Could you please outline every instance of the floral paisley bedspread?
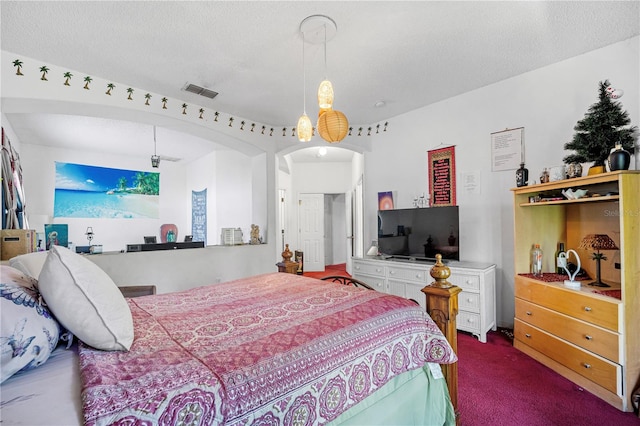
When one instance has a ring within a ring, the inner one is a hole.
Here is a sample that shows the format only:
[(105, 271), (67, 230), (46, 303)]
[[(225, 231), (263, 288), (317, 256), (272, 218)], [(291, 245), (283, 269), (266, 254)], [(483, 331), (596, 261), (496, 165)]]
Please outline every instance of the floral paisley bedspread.
[(82, 345), (79, 352), (83, 391), (82, 396), (86, 424), (154, 425), (158, 424), (307, 425), (327, 423), (375, 391), (397, 374), (424, 366), (425, 362), (452, 363), (458, 358), (435, 324), (422, 309), (409, 300), (374, 291), (331, 283), (291, 274), (273, 273), (174, 293), (128, 299), (134, 320), (135, 340), (129, 352), (104, 352)]

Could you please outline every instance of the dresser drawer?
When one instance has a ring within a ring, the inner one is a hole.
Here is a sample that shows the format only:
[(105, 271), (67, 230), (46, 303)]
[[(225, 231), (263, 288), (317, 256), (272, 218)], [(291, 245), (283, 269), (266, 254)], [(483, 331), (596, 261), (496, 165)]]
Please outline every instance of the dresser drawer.
[(611, 392), (621, 395), (621, 366), (608, 360), (593, 354), (583, 349), (543, 331), (516, 318), (514, 322), (514, 338), (536, 350)]
[(480, 277), (477, 275), (473, 275), (455, 272), (456, 271), (452, 271), (448, 281), (457, 286), (461, 288), (465, 291), (479, 292), (480, 286)]
[(466, 291), (462, 291), (458, 297), (458, 304), (460, 310), (469, 311), (479, 313), (480, 311), (480, 295), (477, 293), (471, 293)]
[(378, 291), (387, 293), (388, 292), (386, 288), (385, 279), (384, 277), (369, 275), (358, 273), (354, 274), (354, 278), (359, 280), (367, 284), (373, 288)]
[(460, 310), (457, 316), (456, 325), (457, 329), (458, 329), (474, 333), (480, 333), (480, 315), (476, 313), (468, 312)]
[(385, 273), (384, 266), (374, 264), (366, 263), (354, 262), (353, 265), (354, 275), (363, 274), (370, 275), (374, 275), (384, 277)]
[(404, 268), (400, 268), (393, 266), (388, 266), (387, 269), (389, 279), (401, 281), (411, 281), (423, 283), (426, 285), (426, 278), (429, 273), (425, 270), (412, 269)]
[(617, 332), (621, 332), (620, 328), (621, 320), (621, 302), (616, 300), (602, 297), (561, 287), (557, 284), (539, 282), (520, 276), (515, 277), (515, 296), (519, 298), (536, 304)]
[(542, 307), (515, 297), (515, 314), (516, 318), (546, 331), (585, 349), (617, 363), (621, 363), (619, 355), (621, 335), (614, 332), (595, 326), (591, 324)]

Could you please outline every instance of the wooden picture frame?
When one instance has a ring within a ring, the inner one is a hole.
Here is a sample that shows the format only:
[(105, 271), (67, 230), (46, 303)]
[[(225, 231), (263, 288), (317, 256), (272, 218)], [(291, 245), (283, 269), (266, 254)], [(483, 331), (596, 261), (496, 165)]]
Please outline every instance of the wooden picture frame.
[(455, 145), (448, 147), (428, 151), (429, 187), (431, 206), (456, 206), (456, 180), (455, 157)]

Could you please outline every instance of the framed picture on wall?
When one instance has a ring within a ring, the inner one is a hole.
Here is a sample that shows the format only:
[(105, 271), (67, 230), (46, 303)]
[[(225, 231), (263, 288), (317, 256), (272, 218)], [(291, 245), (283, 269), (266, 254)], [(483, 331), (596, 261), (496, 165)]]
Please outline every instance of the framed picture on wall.
[(52, 245), (56, 245), (61, 246), (68, 247), (68, 224), (44, 224), (46, 250), (50, 249)]
[(56, 175), (54, 198), (54, 217), (128, 219), (159, 218), (159, 173), (119, 169), (69, 163), (55, 162)]
[(390, 210), (394, 209), (393, 195), (391, 191), (387, 191), (389, 192), (379, 192), (378, 195), (378, 209), (381, 210)]
[(456, 206), (456, 180), (455, 157), (455, 146), (442, 148), (428, 151), (429, 187), (431, 206)]

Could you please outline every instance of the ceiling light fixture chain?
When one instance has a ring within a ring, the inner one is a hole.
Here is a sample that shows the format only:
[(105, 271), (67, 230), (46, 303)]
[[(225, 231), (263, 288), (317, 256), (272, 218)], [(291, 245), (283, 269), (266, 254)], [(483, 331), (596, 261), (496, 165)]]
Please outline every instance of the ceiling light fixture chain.
[(154, 149), (154, 155), (151, 156), (151, 163), (153, 168), (159, 168), (160, 158), (157, 154), (156, 147), (157, 149), (156, 134), (156, 127), (154, 124), (153, 129)]

